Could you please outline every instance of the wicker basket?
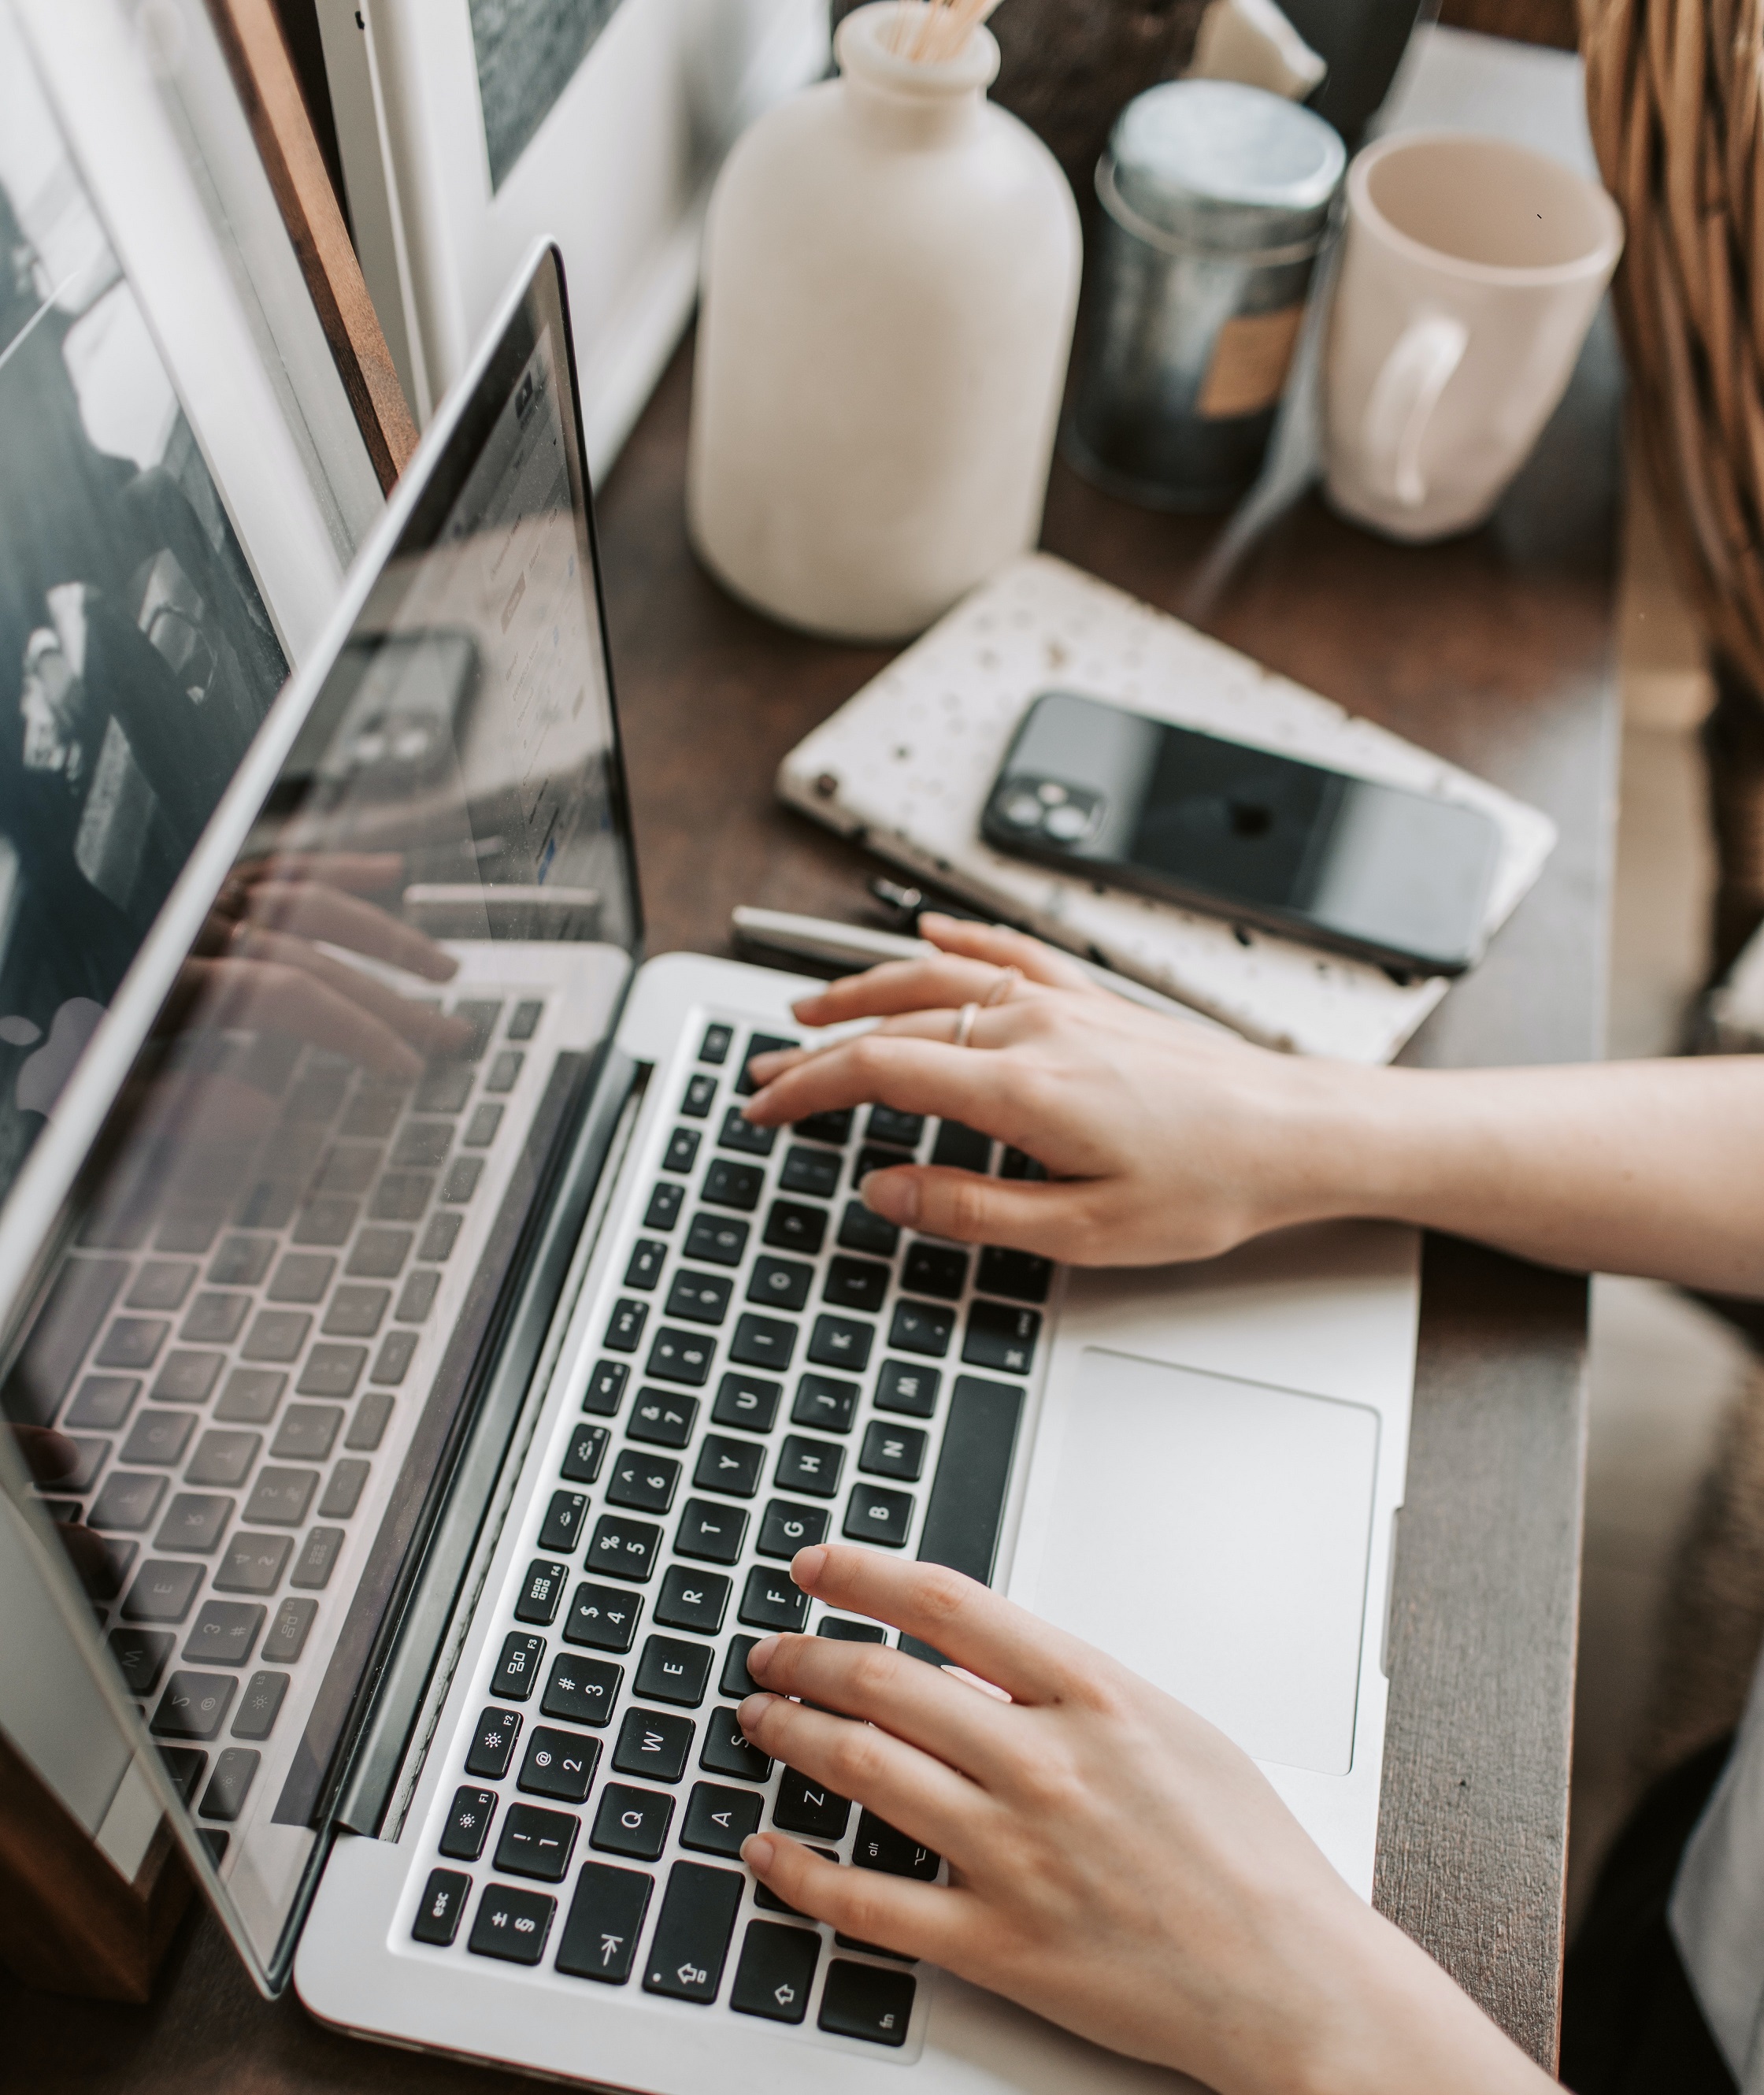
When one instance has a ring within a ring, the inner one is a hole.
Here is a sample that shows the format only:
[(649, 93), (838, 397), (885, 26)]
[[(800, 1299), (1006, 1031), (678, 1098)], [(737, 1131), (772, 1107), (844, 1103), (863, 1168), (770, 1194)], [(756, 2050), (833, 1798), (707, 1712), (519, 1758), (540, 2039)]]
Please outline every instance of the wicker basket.
[(1675, 552), (1715, 642), (1758, 692), (1764, 693), (1764, 0), (1583, 0), (1582, 35), (1591, 129), (1604, 179), (1625, 213), (1628, 242), (1613, 290), (1631, 372), (1637, 431)]

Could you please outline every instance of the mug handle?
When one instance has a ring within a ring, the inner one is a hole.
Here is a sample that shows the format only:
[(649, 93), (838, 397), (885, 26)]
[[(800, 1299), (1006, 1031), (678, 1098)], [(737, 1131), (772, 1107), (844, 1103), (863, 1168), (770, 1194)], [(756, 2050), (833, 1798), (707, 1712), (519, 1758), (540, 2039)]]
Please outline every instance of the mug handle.
[(1390, 351), (1368, 396), (1362, 432), (1365, 455), (1399, 503), (1408, 508), (1419, 508), (1429, 492), (1420, 461), (1422, 446), (1428, 425), (1447, 385), (1461, 362), (1470, 339), (1469, 329), (1459, 319), (1438, 312), (1411, 321)]

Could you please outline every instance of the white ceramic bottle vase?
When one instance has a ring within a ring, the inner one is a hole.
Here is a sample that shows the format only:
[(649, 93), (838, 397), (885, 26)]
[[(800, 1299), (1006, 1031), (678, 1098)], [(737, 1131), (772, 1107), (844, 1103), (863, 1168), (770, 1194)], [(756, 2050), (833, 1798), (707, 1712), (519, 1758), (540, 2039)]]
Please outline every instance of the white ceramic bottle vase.
[(688, 520), (699, 556), (735, 594), (786, 623), (843, 638), (883, 641), (915, 634), (1038, 535), (1073, 324), (1082, 245), (1075, 203), (1056, 162), (1034, 133), (985, 98), (1000, 59), (991, 33), (977, 27), (954, 59), (917, 63), (890, 48), (899, 14), (909, 38), (925, 8), (882, 0), (847, 16), (835, 41), (843, 76), (810, 88), (755, 123), (733, 150), (714, 190), (707, 226), (688, 476)]

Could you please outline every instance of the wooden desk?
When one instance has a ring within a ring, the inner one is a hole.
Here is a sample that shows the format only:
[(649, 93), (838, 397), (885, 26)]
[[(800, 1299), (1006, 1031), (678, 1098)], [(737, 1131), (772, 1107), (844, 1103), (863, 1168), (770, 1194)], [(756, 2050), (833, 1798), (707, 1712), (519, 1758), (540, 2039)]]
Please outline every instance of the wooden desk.
[[(1427, 1246), (1413, 1448), (1397, 1567), (1377, 1900), (1541, 2060), (1554, 2061), (1580, 1525), (1585, 1285), (1439, 1239)], [(1552, 865), (1479, 969), (1430, 1021), (1411, 1058), (1430, 1063), (1576, 1059), (1599, 1052), (1614, 764), (1608, 546), (1613, 378), (1597, 337), (1581, 383), (1496, 526), (1461, 542), (1418, 551), (1382, 545), (1305, 503), (1259, 550), (1205, 622), (1218, 636), (1546, 808), (1563, 833)], [(600, 505), (605, 575), (652, 950), (725, 951), (729, 909), (739, 900), (843, 917), (861, 896), (862, 854), (775, 804), (770, 782), (781, 756), (887, 658), (785, 634), (728, 600), (694, 565), (681, 516), (689, 365), (683, 352), (641, 422)], [(281, 2095), (528, 2087), (516, 2077), (364, 2045), (317, 2028), (292, 2000), (259, 2002), (211, 1919), (189, 1923), (154, 2003), (141, 2010), (33, 1996), (0, 1977), (0, 2087), (140, 2095)], [(1045, 544), (1155, 603), (1178, 611), (1215, 525), (1147, 514), (1092, 491), (1059, 468), (1052, 490)]]

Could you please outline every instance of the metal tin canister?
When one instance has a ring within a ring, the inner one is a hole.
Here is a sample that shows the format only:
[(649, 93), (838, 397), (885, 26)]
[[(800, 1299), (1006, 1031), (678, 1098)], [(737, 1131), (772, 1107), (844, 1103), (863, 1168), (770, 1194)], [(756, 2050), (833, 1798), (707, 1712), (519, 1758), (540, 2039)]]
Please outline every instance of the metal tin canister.
[(1062, 446), (1078, 469), (1104, 487), (1154, 507), (1200, 510), (1228, 506), (1257, 478), (1296, 344), (1316, 257), (1329, 236), (1348, 156), (1339, 134), (1311, 111), (1262, 90), (1222, 81), (1186, 81), (1164, 84), (1136, 98), (1121, 114), (1096, 171), (1100, 232), (1077, 389)]

